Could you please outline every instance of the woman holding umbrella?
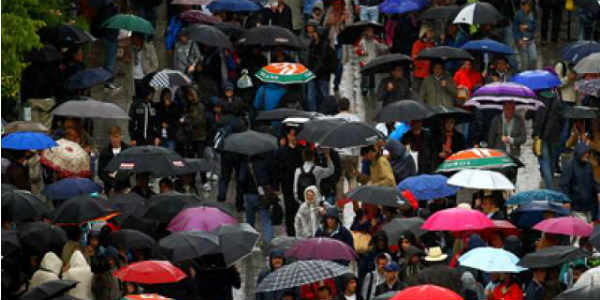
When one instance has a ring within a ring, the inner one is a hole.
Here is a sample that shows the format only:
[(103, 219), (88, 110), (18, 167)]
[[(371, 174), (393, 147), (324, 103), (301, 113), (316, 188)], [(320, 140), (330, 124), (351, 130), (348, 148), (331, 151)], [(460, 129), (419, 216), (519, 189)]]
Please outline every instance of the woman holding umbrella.
[(454, 118), (445, 118), (442, 122), (440, 130), (437, 134), (438, 135), (434, 134), (433, 144), (434, 164), (436, 167), (449, 156), (453, 153), (460, 151), (465, 149), (466, 144), (465, 140), (464, 135), (455, 129), (456, 121)]

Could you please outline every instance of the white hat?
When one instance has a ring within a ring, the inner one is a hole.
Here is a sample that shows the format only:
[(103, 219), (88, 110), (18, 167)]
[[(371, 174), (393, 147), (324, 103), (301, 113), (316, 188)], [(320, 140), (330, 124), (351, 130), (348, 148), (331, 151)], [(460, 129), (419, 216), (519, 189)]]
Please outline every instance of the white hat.
[(425, 261), (433, 262), (437, 262), (445, 260), (448, 257), (447, 254), (443, 253), (441, 248), (438, 246), (434, 247), (432, 247), (427, 249), (427, 256), (423, 259), (425, 259)]

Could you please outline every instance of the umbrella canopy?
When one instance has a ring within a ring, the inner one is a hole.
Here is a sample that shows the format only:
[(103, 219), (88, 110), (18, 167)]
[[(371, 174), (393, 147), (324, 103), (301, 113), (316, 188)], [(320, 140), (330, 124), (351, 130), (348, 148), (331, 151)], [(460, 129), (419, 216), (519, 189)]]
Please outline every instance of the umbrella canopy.
[(589, 269), (582, 274), (581, 275), (578, 280), (574, 283), (573, 287), (578, 287), (595, 284), (600, 281), (600, 267), (595, 267), (590, 269)]
[(124, 194), (120, 193), (116, 194), (109, 198), (109, 204), (110, 208), (119, 211), (123, 215), (133, 215), (138, 217), (142, 217), (145, 213), (147, 209), (145, 199), (137, 194), (136, 192)]
[(249, 156), (260, 154), (266, 152), (278, 150), (278, 143), (277, 138), (272, 135), (251, 130), (248, 130), (244, 132), (232, 134), (225, 138), (224, 143), (224, 150)]
[(449, 185), (472, 189), (481, 190), (514, 190), (515, 188), (514, 184), (500, 172), (495, 171), (472, 169), (466, 169), (460, 171), (449, 178), (447, 182)]
[(87, 89), (97, 85), (105, 82), (114, 76), (112, 73), (101, 67), (97, 68), (89, 68), (78, 72), (74, 74), (65, 81), (64, 85), (66, 89), (75, 90), (83, 89)]
[(446, 21), (450, 19), (454, 19), (461, 9), (458, 5), (447, 5), (443, 6), (439, 6), (431, 7), (426, 10), (421, 14), (420, 13), (419, 19), (424, 20), (442, 20)]
[(197, 258), (209, 254), (220, 253), (220, 246), (218, 237), (212, 233), (204, 231), (184, 231), (182, 232), (173, 233), (159, 241), (160, 250), (172, 261), (182, 261)]
[(218, 29), (220, 30), (227, 35), (230, 39), (230, 40), (237, 41), (245, 31), (241, 26), (233, 23), (225, 23), (221, 22), (214, 25), (213, 26)]
[(28, 121), (14, 121), (9, 123), (4, 126), (4, 134), (8, 134), (16, 132), (39, 132), (46, 133), (48, 132), (48, 128), (40, 123), (36, 122)]
[(478, 247), (467, 252), (460, 256), (458, 260), (461, 265), (467, 267), (474, 268), (488, 273), (492, 272), (513, 273), (518, 273), (527, 269), (517, 265), (519, 258), (512, 253), (505, 250), (491, 247)]
[[(215, 24), (220, 22), (220, 19), (208, 14), (201, 10), (195, 10), (191, 9), (183, 12), (179, 15), (180, 18), (185, 21), (192, 24), (196, 23), (211, 24)], [(202, 0), (202, 1), (206, 2), (210, 2), (207, 0)], [(173, 4), (173, 2), (170, 3)]]
[(193, 207), (184, 209), (177, 214), (170, 222), (167, 227), (167, 230), (173, 232), (194, 230), (211, 231), (222, 225), (233, 224), (237, 224), (237, 220), (233, 217), (216, 208), (210, 207)]
[(557, 76), (550, 72), (546, 70), (532, 70), (528, 71), (525, 71), (517, 74), (512, 77), (510, 81), (524, 85), (535, 91), (537, 90), (550, 89), (558, 87), (561, 85), (561, 81)]
[[(566, 290), (552, 299), (556, 300), (594, 300), (600, 298), (600, 289), (597, 284), (591, 284), (586, 286), (574, 287)], [(588, 3), (594, 3), (594, 1), (588, 1)]]
[(3, 149), (24, 150), (41, 150), (50, 148), (54, 147), (58, 145), (51, 137), (44, 133), (40, 132), (14, 132), (2, 137), (1, 142), (1, 146)]
[(50, 251), (57, 253), (61, 253), (63, 247), (67, 240), (67, 236), (64, 230), (60, 227), (46, 223), (46, 222), (39, 221), (39, 222), (26, 223), (21, 227), (18, 228), (18, 235), (23, 245), (41, 256)]
[(592, 233), (589, 238), (589, 241), (593, 244), (596, 249), (600, 249), (600, 225), (596, 225)]
[(37, 63), (45, 63), (54, 62), (58, 61), (62, 59), (62, 54), (58, 51), (56, 47), (52, 45), (44, 45), (40, 48), (35, 48), (25, 54), (25, 60), (30, 62)]
[(135, 32), (150, 35), (154, 33), (154, 29), (151, 23), (145, 19), (135, 15), (131, 14), (117, 14), (106, 20), (101, 26), (112, 29), (121, 29)]
[(180, 5), (197, 5), (199, 6), (206, 5), (212, 2), (212, 0), (174, 0), (169, 4)]
[(208, 159), (201, 158), (197, 159), (191, 158), (184, 158), (185, 163), (196, 172), (209, 172), (209, 171), (217, 173), (216, 170), (217, 166), (215, 162), (213, 162)]
[(150, 198), (147, 210), (143, 217), (165, 223), (169, 222), (182, 210), (189, 205), (199, 204), (199, 199), (196, 195), (184, 194), (174, 192), (164, 195), (157, 195)]
[(176, 267), (168, 261), (152, 260), (146, 260), (148, 261), (135, 262), (119, 269), (113, 272), (113, 276), (125, 282), (132, 282), (144, 284), (156, 284), (177, 282), (187, 277), (187, 276), (183, 271)]
[(2, 216), (2, 220), (15, 221), (24, 221), (34, 219), (48, 214), (49, 210), (45, 203), (28, 191), (22, 190), (14, 190), (10, 191), (2, 192), (1, 202)]
[(545, 200), (564, 203), (571, 202), (568, 196), (563, 193), (551, 190), (545, 189), (537, 189), (535, 190), (531, 190), (520, 192), (511, 196), (506, 203), (508, 205), (523, 205), (535, 200)]
[(258, 292), (265, 292), (281, 290), (300, 286), (320, 281), (325, 279), (334, 278), (349, 272), (348, 267), (330, 261), (320, 260), (302, 260), (286, 265), (267, 275), (258, 286), (256, 290)]
[(439, 211), (427, 218), (421, 228), (425, 230), (434, 231), (467, 231), (480, 230), (494, 226), (493, 222), (484, 214), (476, 210), (459, 208), (447, 208)]
[(484, 2), (479, 2), (470, 4), (463, 7), (454, 19), (453, 23), (456, 24), (470, 24), (468, 25), (494, 24), (504, 18), (500, 12), (492, 5), (488, 3)]
[(595, 53), (600, 52), (600, 43), (596, 41), (586, 40), (574, 42), (565, 47), (561, 53), (562, 59), (570, 63), (575, 64), (580, 60), (585, 57), (591, 54)]
[(69, 178), (62, 179), (53, 183), (49, 185), (46, 185), (42, 193), (47, 198), (52, 200), (57, 199), (68, 199), (83, 194), (98, 193), (102, 191), (102, 187), (98, 184), (87, 178), (80, 178), (75, 177)]
[(102, 200), (96, 195), (81, 195), (70, 199), (60, 204), (54, 211), (53, 222), (60, 224), (78, 224), (96, 219), (101, 217), (105, 217), (113, 212), (104, 207), (101, 203)]
[(276, 109), (265, 111), (260, 111), (255, 119), (258, 121), (268, 121), (283, 120), (287, 118), (294, 117), (299, 117), (308, 118), (312, 117), (315, 113), (295, 109), (287, 108), (276, 108)]
[(425, 285), (419, 285), (406, 288), (400, 291), (389, 300), (432, 300), (436, 299), (453, 300), (464, 300), (460, 295), (449, 289), (434, 285), (429, 284)]
[(521, 266), (532, 269), (539, 268), (549, 268), (562, 265), (562, 264), (570, 262), (577, 259), (589, 256), (590, 254), (587, 250), (570, 246), (551, 246), (525, 255), (518, 263)]
[(398, 245), (400, 236), (406, 231), (413, 233), (416, 237), (420, 237), (427, 232), (421, 228), (424, 222), (423, 218), (417, 217), (413, 217), (409, 218), (395, 218), (383, 226), (382, 229), (386, 234), (388, 238), (390, 245)]
[(410, 190), (417, 199), (421, 201), (427, 201), (454, 195), (458, 190), (458, 188), (449, 185), (445, 182), (449, 179), (442, 175), (436, 175), (422, 174), (424, 175), (412, 176), (407, 178), (398, 184), (397, 189), (400, 190)]
[(233, 45), (227, 35), (217, 28), (212, 26), (206, 25), (200, 25), (196, 24), (198, 25), (193, 25), (184, 29), (186, 32), (190, 40), (194, 41), (206, 46), (210, 47), (225, 48), (232, 49)]
[(40, 162), (47, 167), (53, 170), (63, 177), (87, 177), (91, 175), (90, 166), (90, 158), (86, 151), (78, 144), (65, 139), (60, 139), (56, 141), (59, 146), (44, 150), (41, 156)]
[(407, 203), (407, 201), (397, 188), (367, 185), (363, 185), (346, 194), (348, 198), (361, 202), (384, 206), (389, 207), (399, 207)]
[(415, 12), (421, 10), (426, 6), (426, 2), (419, 0), (387, 0), (379, 5), (379, 12), (387, 14), (403, 14), (411, 12)]
[(575, 4), (577, 8), (590, 13), (593, 15), (595, 15), (600, 12), (600, 4), (597, 0), (593, 1), (583, 0), (575, 0)]
[(491, 39), (483, 39), (481, 40), (475, 40), (469, 41), (462, 46), (461, 48), (465, 50), (472, 51), (488, 53), (492, 53), (506, 55), (511, 55), (515, 54), (514, 50), (509, 46)]
[(64, 24), (60, 24), (62, 25), (46, 26), (39, 30), (38, 33), (41, 42), (45, 44), (51, 44), (59, 48), (68, 47), (75, 45), (80, 45), (88, 42), (92, 42), (96, 40), (89, 32), (86, 32), (72, 25)]
[(546, 233), (559, 234), (573, 236), (581, 236), (586, 237), (591, 235), (593, 231), (593, 227), (592, 225), (577, 217), (566, 216), (564, 217), (558, 217), (554, 218), (546, 219), (536, 224), (536, 225), (532, 228)]
[(268, 249), (269, 253), (274, 250), (280, 250), (285, 252), (289, 249), (299, 241), (306, 239), (304, 238), (297, 237), (283, 236), (276, 236), (270, 241)]
[(286, 63), (272, 63), (260, 69), (255, 76), (263, 82), (282, 84), (291, 84), (306, 83), (312, 80), (316, 77), (314, 73), (309, 70), (303, 65), (299, 63)]
[(229, 215), (234, 216), (235, 214), (234, 208), (232, 204), (231, 203), (215, 201), (203, 201), (199, 204), (201, 205), (195, 205), (198, 206), (211, 207), (216, 208), (220, 210)]
[(53, 115), (70, 117), (83, 118), (113, 119), (129, 119), (129, 115), (119, 106), (117, 104), (89, 99), (84, 100), (71, 100), (63, 103), (56, 107), (52, 112)]
[(295, 49), (302, 49), (306, 47), (297, 37), (294, 33), (287, 29), (279, 26), (258, 26), (260, 27), (255, 27), (248, 30), (243, 33), (238, 41), (241, 46), (277, 47), (285, 47)]
[(484, 148), (472, 148), (455, 153), (450, 156), (438, 167), (437, 172), (448, 172), (457, 171), (465, 169), (492, 169), (518, 166), (519, 164), (515, 160), (505, 153), (499, 150)]
[(428, 48), (418, 53), (417, 59), (437, 59), (445, 61), (458, 60), (472, 60), (474, 59), (472, 55), (466, 51), (462, 49), (453, 47), (443, 46), (437, 46), (439, 47)]
[(597, 79), (584, 80), (580, 80), (575, 83), (575, 89), (581, 93), (586, 95), (590, 95), (596, 97), (600, 97), (600, 78), (595, 78)]
[(425, 120), (424, 125), (430, 127), (439, 126), (443, 120), (448, 119), (454, 119), (456, 124), (471, 122), (473, 119), (473, 115), (468, 111), (461, 108), (456, 107), (438, 106), (434, 106), (430, 108), (432, 114), (429, 118)]
[(503, 109), (504, 102), (514, 102), (518, 108), (536, 110), (541, 107), (545, 107), (544, 103), (536, 99), (535, 92), (526, 86), (512, 82), (504, 82), (500, 83), (490, 83), (476, 90), (473, 95), (465, 104), (465, 106), (474, 106), (478, 108)]
[(172, 88), (191, 85), (192, 81), (189, 77), (179, 70), (164, 69), (157, 72), (149, 73), (144, 80), (148, 82), (150, 86), (156, 89)]
[(394, 290), (396, 291), (391, 291), (375, 296), (376, 297), (372, 299), (374, 300), (387, 300), (391, 299), (394, 295), (398, 293), (401, 290)]
[(255, 246), (260, 236), (260, 234), (250, 225), (246, 223), (239, 223), (241, 224), (227, 225), (222, 225), (212, 232), (218, 236), (220, 248), (227, 266), (230, 266), (250, 254)]
[(377, 114), (375, 120), (379, 122), (388, 122), (405, 121), (420, 120), (425, 119), (430, 117), (433, 113), (429, 107), (421, 101), (409, 100), (400, 100), (387, 105), (380, 110)]
[(330, 131), (315, 143), (321, 147), (340, 148), (363, 146), (375, 144), (376, 141), (384, 138), (383, 134), (369, 125), (363, 122), (346, 122)]
[(173, 151), (163, 147), (151, 146), (136, 146), (124, 150), (110, 160), (104, 171), (110, 172), (121, 171), (128, 171), (136, 173), (149, 173), (156, 177), (181, 175), (195, 173), (185, 162), (183, 158)]
[(212, 12), (252, 12), (260, 10), (260, 6), (253, 2), (248, 0), (214, 0), (206, 7)]
[[(173, 300), (175, 299), (165, 297), (158, 294), (151, 294), (146, 293), (146, 294), (129, 295), (125, 295), (122, 299), (127, 300)], [(186, 1), (196, 1), (194, 0), (174, 0), (174, 2), (177, 1), (181, 2)]]
[(408, 66), (412, 64), (412, 58), (403, 54), (396, 53), (394, 54), (388, 54), (376, 57), (368, 62), (365, 66), (361, 67), (360, 72), (364, 75), (370, 75), (378, 73), (385, 73), (390, 72), (397, 66)]
[(15, 253), (21, 249), (21, 245), (18, 238), (17, 231), (1, 229), (1, 255), (4, 257), (8, 257)]
[(519, 229), (507, 220), (492, 220), (494, 226), (485, 229), (479, 232), (483, 240), (490, 241), (494, 234), (500, 234), (502, 238), (507, 237), (513, 235), (519, 236), (521, 233)]
[(579, 74), (600, 73), (600, 52), (596, 53), (594, 53), (587, 56), (582, 59), (575, 65), (574, 70)]
[(559, 204), (554, 203), (546, 200), (542, 201), (536, 200), (524, 205), (523, 205), (512, 211), (510, 218), (513, 224), (515, 224), (520, 227), (524, 227), (529, 228), (535, 224), (543, 220), (545, 213), (551, 213), (557, 216), (565, 216), (569, 214), (570, 210), (565, 208)]
[(47, 281), (39, 285), (32, 288), (20, 296), (22, 297), (18, 298), (24, 300), (33, 299), (54, 299), (64, 294), (76, 286), (80, 282), (72, 280), (55, 280)]
[(313, 119), (303, 124), (302, 128), (298, 134), (297, 137), (298, 140), (304, 140), (310, 143), (315, 143), (325, 136), (329, 132), (347, 122), (342, 119)]
[(294, 257), (301, 260), (321, 259), (324, 260), (341, 260), (350, 261), (357, 260), (358, 256), (354, 250), (345, 243), (336, 239), (328, 238), (311, 238), (299, 241), (286, 251), (285, 255), (289, 257)]
[(152, 249), (156, 243), (154, 239), (148, 235), (140, 231), (131, 229), (123, 229), (111, 232), (108, 237), (111, 244), (116, 246), (120, 249)]
[(373, 28), (376, 34), (382, 33), (384, 28), (382, 24), (376, 22), (370, 21), (360, 21), (354, 23), (351, 25), (345, 27), (338, 35), (337, 42), (343, 44), (354, 44), (362, 35), (366, 28)]

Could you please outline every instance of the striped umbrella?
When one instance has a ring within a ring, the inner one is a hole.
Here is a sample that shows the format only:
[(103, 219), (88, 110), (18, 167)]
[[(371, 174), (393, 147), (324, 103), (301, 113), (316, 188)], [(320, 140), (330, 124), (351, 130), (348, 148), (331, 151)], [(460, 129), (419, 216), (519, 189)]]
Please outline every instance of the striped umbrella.
[(315, 78), (315, 74), (303, 65), (298, 63), (273, 63), (264, 67), (255, 74), (257, 78), (264, 82), (283, 84), (296, 84), (309, 82)]
[(193, 82), (185, 74), (180, 71), (176, 70), (166, 69), (157, 72), (152, 75), (149, 84), (151, 87), (160, 89), (161, 88), (170, 88), (178, 86), (186, 86), (191, 84)]
[(484, 148), (474, 148), (465, 150), (453, 154), (449, 157), (438, 167), (437, 172), (448, 172), (457, 171), (465, 169), (493, 169), (498, 168), (518, 166), (520, 164), (505, 153), (499, 150)]

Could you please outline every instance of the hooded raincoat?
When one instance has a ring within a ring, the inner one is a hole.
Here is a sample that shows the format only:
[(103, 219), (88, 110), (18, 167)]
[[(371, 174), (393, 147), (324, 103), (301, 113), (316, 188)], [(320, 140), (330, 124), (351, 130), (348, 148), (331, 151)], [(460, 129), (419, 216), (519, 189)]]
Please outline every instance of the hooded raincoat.
[(68, 295), (78, 298), (83, 299), (88, 299), (92, 300), (96, 298), (95, 297), (92, 291), (92, 282), (94, 275), (91, 270), (91, 268), (84, 256), (79, 250), (76, 250), (71, 256), (69, 263), (69, 269), (62, 274), (62, 279), (78, 281), (79, 283), (72, 289), (67, 292)]
[(43, 257), (41, 262), (40, 267), (33, 275), (30, 281), (29, 285), (29, 289), (34, 288), (48, 281), (54, 280), (58, 280), (63, 264), (62, 260), (53, 252), (47, 252)]

